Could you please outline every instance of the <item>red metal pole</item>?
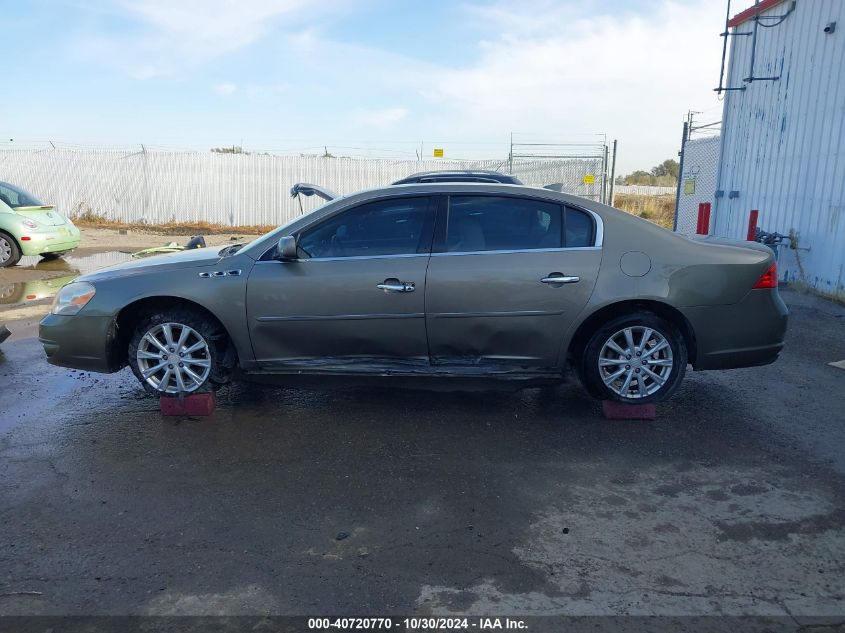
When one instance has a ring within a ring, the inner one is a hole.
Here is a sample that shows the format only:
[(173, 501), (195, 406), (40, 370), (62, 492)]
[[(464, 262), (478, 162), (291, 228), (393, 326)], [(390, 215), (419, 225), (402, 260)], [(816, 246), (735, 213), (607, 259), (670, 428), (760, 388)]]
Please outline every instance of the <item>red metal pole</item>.
[(756, 230), (759, 214), (759, 210), (751, 210), (749, 218), (747, 237), (747, 241), (754, 241), (756, 236)]
[(699, 203), (698, 214), (698, 219), (696, 233), (700, 235), (709, 235), (711, 204), (703, 202), (704, 203)]

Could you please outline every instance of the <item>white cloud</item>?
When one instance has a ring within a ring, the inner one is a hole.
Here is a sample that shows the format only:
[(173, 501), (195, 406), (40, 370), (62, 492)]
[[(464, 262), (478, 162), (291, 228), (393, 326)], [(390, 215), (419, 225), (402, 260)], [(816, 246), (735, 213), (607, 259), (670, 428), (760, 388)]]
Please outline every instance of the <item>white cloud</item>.
[[(512, 130), (534, 141), (567, 142), (593, 142), (599, 132), (620, 140), (618, 173), (649, 167), (677, 154), (682, 119), (688, 109), (706, 110), (713, 121), (720, 117), (720, 105), (712, 91), (718, 76), (721, 40), (718, 35), (724, 23), (723, 8), (711, 0), (666, 1), (656, 4), (649, 14), (624, 11), (608, 16), (605, 3), (590, 5), (590, 0), (574, 3), (526, 0), (465, 7), (474, 33), (478, 33), (475, 54), (432, 63), (385, 50), (322, 39), (312, 31), (304, 35), (308, 52), (289, 47), (304, 80), (297, 84), (297, 93), (307, 101), (310, 89), (319, 84), (342, 96), (330, 117), (313, 123), (323, 137), (364, 139), (356, 127), (367, 125), (370, 140), (416, 139), (459, 147), (462, 157), (507, 155), (507, 140)], [(343, 117), (344, 111), (357, 106), (351, 117)], [(589, 7), (598, 7), (602, 12), (592, 14)], [(399, 100), (406, 107), (392, 107)]]
[(109, 63), (137, 79), (168, 74), (197, 65), (224, 54), (238, 50), (259, 40), (280, 24), (293, 25), (332, 11), (348, 0), (105, 0), (89, 8), (130, 21), (134, 28), (130, 33), (119, 35), (86, 33), (77, 38), (76, 49), (82, 56)]
[(227, 82), (222, 82), (224, 83), (219, 83), (214, 86), (213, 89), (217, 94), (225, 96), (231, 95), (235, 93), (238, 88), (235, 83)]
[(125, 0), (119, 7), (144, 27), (135, 38), (90, 38), (86, 44), (98, 60), (112, 60), (137, 78), (182, 71), (258, 41), (272, 31), (278, 74), (268, 74), (264, 87), (239, 80), (236, 93), (257, 102), (271, 100), (278, 91), (292, 94), (275, 134), (284, 139), (293, 120), (303, 137), (325, 140), (387, 141), (408, 140), (410, 152), (421, 141), (442, 143), (451, 149), (465, 141), (460, 153), (468, 157), (506, 155), (509, 132), (530, 134), (533, 140), (581, 142), (599, 132), (620, 140), (619, 172), (646, 168), (676, 154), (682, 119), (687, 109), (709, 110), (707, 123), (720, 117), (719, 104), (712, 91), (718, 77), (724, 5), (712, 0), (654, 0), (650, 10), (617, 2), (612, 14), (604, 0), (508, 0), (465, 6), (466, 40), (475, 41), (470, 54), (446, 55), (436, 61), (410, 57), (400, 48), (388, 50), (353, 42), (354, 32), (339, 41), (323, 38), (314, 11), (321, 16), (349, 0), (186, 0)]
[(388, 108), (367, 110), (363, 110), (356, 112), (354, 118), (357, 123), (367, 126), (377, 128), (384, 129), (393, 127), (408, 116), (408, 110), (401, 107), (392, 107)]
[[(499, 3), (490, 7), (471, 7), (470, 12), (498, 31), (498, 35), (479, 44), (480, 61), (460, 68), (445, 68), (433, 75), (424, 92), (432, 104), (448, 104), (455, 128), (478, 134), (528, 132), (536, 139), (565, 140), (581, 133), (605, 132), (620, 139), (621, 168), (645, 167), (676, 154), (681, 121), (686, 110), (719, 105), (710, 89), (716, 85), (721, 42), (717, 35), (724, 22), (723, 7), (709, 0), (684, 3), (665, 1), (651, 15), (639, 16), (628, 14), (573, 17), (571, 5), (556, 10), (550, 2), (519, 2), (517, 14), (512, 3)], [(721, 116), (716, 108), (712, 116)]]

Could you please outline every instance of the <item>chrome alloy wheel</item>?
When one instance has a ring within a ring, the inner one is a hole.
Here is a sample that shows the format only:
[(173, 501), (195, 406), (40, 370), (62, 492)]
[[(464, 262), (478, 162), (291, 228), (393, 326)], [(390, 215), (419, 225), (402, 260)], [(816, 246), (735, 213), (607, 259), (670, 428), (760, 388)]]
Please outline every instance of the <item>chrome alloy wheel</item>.
[(598, 363), (600, 376), (606, 386), (618, 395), (626, 399), (634, 400), (646, 397), (660, 390), (667, 381), (673, 369), (673, 350), (666, 337), (656, 330), (643, 326), (629, 326), (617, 332), (607, 339), (600, 351)]
[(6, 262), (11, 258), (12, 254), (12, 249), (11, 245), (6, 237), (0, 234), (0, 266)]
[(158, 391), (174, 394), (194, 391), (206, 382), (211, 370), (211, 356), (208, 343), (194, 328), (178, 323), (163, 323), (153, 327), (141, 337), (136, 354), (138, 369), (146, 382)]

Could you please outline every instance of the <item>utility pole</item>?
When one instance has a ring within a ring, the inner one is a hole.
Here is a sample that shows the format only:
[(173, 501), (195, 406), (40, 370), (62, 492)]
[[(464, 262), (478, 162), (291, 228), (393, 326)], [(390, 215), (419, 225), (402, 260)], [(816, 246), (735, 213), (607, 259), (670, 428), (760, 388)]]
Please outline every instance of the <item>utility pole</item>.
[(682, 133), (681, 150), (680, 148), (679, 155), (680, 159), (679, 164), (678, 180), (676, 190), (676, 202), (673, 223), (673, 231), (677, 231), (677, 227), (679, 207), (683, 176), (685, 145), (688, 139), (691, 116), (691, 111), (688, 115), (688, 120), (684, 121)]
[(509, 166), (509, 174), (513, 174), (513, 131), (510, 134), (510, 139), (509, 160), (508, 158)]
[(613, 145), (612, 157), (611, 170), (610, 181), (609, 204), (611, 206), (613, 206), (614, 198), (615, 172), (617, 153), (617, 140), (614, 138)]

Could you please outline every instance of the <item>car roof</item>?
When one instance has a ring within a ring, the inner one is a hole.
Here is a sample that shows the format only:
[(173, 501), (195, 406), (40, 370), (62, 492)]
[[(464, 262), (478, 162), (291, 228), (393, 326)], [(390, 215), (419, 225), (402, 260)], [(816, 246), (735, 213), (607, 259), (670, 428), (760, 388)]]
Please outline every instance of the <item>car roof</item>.
[[(615, 210), (596, 201), (571, 194), (556, 191), (541, 187), (520, 184), (477, 182), (454, 182), (413, 183), (385, 186), (363, 190), (348, 195), (343, 198), (348, 203), (356, 202), (394, 195), (401, 192), (402, 195), (414, 193), (428, 195), (441, 193), (446, 194), (492, 194), (521, 195), (567, 203), (573, 206), (586, 208), (594, 212), (601, 213)], [(620, 211), (618, 213), (629, 215)]]

